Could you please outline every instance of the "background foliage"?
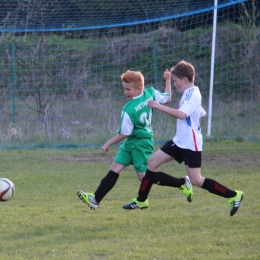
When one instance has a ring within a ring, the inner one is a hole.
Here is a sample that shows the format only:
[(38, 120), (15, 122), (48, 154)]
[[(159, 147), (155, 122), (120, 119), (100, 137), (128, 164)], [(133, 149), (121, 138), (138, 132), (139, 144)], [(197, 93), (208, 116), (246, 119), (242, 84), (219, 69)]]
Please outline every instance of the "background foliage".
[[(187, 1), (183, 4), (177, 5), (178, 1), (166, 1), (150, 6), (148, 1), (137, 1), (143, 4), (140, 14), (146, 10), (146, 16), (133, 16), (130, 9), (122, 25), (116, 25), (112, 17), (117, 17), (113, 12), (108, 14), (105, 10), (111, 9), (117, 1), (111, 1), (102, 6), (102, 1), (0, 1), (3, 8), (1, 24), (0, 72), (0, 144), (1, 148), (46, 147), (62, 147), (98, 145), (106, 139), (115, 134), (119, 124), (120, 112), (126, 101), (123, 97), (120, 76), (126, 69), (141, 70), (145, 77), (146, 87), (152, 86), (160, 90), (164, 90), (163, 72), (165, 68), (170, 68), (182, 59), (190, 61), (196, 67), (196, 79), (195, 84), (199, 86), (203, 95), (203, 105), (208, 111), (208, 104), (211, 63), (212, 31), (212, 4), (201, 0), (197, 6), (191, 1)], [(214, 78), (213, 112), (211, 136), (206, 137), (207, 117), (202, 122), (204, 137), (212, 139), (229, 138), (259, 141), (260, 78), (259, 35), (259, 17), (258, 4), (254, 1), (223, 6), (230, 1), (219, 1)], [(155, 141), (168, 140), (174, 131), (175, 121), (157, 112), (154, 116)], [(81, 24), (83, 17), (80, 11), (78, 16), (74, 17), (75, 8), (82, 11), (88, 8), (90, 17), (93, 12), (99, 10), (99, 23), (106, 17), (107, 24), (100, 26), (85, 24), (85, 28), (73, 28)], [(172, 107), (176, 107), (180, 95), (174, 92)], [(64, 28), (56, 29), (57, 21), (63, 21), (65, 16)], [(78, 18), (81, 22), (75, 23), (68, 18)], [(124, 1), (126, 6), (131, 5), (131, 1)], [(114, 12), (123, 12), (120, 7)], [(34, 22), (38, 16), (38, 23)]]

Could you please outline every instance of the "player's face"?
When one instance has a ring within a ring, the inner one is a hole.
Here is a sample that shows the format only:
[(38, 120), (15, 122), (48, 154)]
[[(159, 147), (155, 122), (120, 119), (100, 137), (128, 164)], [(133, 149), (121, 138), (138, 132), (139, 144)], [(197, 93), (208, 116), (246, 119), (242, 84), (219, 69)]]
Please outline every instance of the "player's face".
[(130, 82), (132, 83), (129, 83), (123, 82), (124, 94), (127, 98), (128, 99), (132, 99), (132, 98), (137, 96), (141, 94), (143, 92), (138, 88), (134, 87), (134, 83)]
[(178, 92), (183, 93), (185, 89), (185, 80), (177, 77), (174, 75), (172, 75), (172, 78), (174, 82), (174, 85)]

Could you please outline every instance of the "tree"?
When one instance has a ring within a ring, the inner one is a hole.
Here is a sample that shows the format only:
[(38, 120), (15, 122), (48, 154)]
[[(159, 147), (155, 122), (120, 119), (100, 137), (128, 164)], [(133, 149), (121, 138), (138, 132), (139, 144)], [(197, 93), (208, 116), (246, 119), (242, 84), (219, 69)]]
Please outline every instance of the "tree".
[(257, 9), (256, 0), (251, 0), (251, 6), (246, 6), (243, 2), (242, 7), (242, 11), (241, 17), (242, 25), (238, 26), (242, 33), (242, 37), (241, 41), (243, 46), (242, 61), (240, 64), (242, 69), (243, 76), (246, 80), (246, 88), (249, 92), (249, 96), (250, 100), (255, 100), (253, 99), (260, 100), (260, 57), (259, 53), (260, 45), (260, 31), (259, 24), (260, 13)]

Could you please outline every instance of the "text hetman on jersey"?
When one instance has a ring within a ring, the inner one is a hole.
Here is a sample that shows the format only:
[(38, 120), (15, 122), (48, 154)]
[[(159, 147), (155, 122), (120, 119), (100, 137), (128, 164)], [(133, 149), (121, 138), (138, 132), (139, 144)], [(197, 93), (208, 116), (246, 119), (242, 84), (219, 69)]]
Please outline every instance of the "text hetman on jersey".
[(135, 108), (136, 112), (137, 111), (141, 110), (144, 106), (148, 106), (147, 105), (150, 100), (153, 100), (153, 98), (151, 97), (149, 98), (137, 106)]

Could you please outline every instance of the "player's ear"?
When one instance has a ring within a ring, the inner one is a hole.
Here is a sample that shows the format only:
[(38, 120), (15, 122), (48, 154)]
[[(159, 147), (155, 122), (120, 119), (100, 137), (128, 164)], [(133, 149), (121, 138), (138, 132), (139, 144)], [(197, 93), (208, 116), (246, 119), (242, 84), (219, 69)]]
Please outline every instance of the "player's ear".
[(143, 90), (142, 85), (138, 85), (137, 88), (140, 92), (141, 91)]
[(184, 83), (188, 83), (189, 81), (187, 77), (183, 77), (183, 79)]

